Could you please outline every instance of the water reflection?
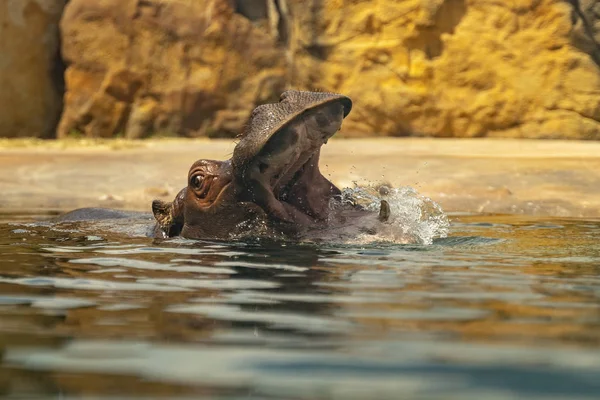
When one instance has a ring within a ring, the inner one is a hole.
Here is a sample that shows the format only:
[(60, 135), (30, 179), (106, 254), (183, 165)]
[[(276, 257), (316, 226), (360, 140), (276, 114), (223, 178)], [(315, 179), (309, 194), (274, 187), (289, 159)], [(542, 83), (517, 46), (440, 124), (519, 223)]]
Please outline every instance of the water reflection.
[(293, 244), (262, 241), (232, 243), (161, 240), (125, 236), (110, 230), (91, 232), (76, 227), (0, 224), (0, 396), (145, 396), (201, 398), (399, 398), (447, 398), (450, 392), (461, 398), (506, 398), (507, 394), (530, 398), (597, 398), (600, 394), (600, 246), (600, 221), (540, 220), (501, 216), (463, 216), (454, 218), (451, 236), (429, 246), (380, 244), (366, 246)]

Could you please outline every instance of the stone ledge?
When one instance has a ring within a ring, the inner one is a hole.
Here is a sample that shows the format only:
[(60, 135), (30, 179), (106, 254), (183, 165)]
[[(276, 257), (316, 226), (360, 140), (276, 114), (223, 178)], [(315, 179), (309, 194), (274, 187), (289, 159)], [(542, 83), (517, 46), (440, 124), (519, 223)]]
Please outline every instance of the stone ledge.
[[(400, 139), (335, 139), (323, 148), (321, 166), (324, 174), (340, 186), (351, 186), (355, 182), (361, 184), (388, 182), (395, 186), (411, 186), (440, 203), (446, 211), (488, 213), (503, 213), (565, 217), (600, 218), (600, 142), (475, 139), (430, 139), (404, 138)], [(230, 156), (235, 143), (228, 140), (176, 140), (138, 141), (0, 141), (0, 209), (62, 211), (85, 206), (98, 206), (147, 210), (153, 198), (171, 199), (185, 183), (188, 168), (198, 158), (224, 159)]]

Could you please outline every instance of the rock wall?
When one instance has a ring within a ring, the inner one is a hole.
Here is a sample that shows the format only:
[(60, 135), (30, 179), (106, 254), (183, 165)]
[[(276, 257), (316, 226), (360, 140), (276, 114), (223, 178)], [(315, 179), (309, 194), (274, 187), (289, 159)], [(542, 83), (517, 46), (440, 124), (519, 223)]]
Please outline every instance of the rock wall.
[(52, 137), (60, 114), (62, 103), (62, 66), (59, 59), (59, 36), (58, 23), (66, 0), (20, 0), (16, 1), (2, 0), (0, 4), (0, 137)]
[[(468, 137), (491, 136), (514, 137), (600, 139), (600, 71), (592, 56), (573, 44), (572, 32), (581, 23), (574, 12), (573, 3), (556, 0), (516, 0), (512, 1), (458, 0), (353, 1), (333, 0), (313, 0), (308, 8), (304, 0), (288, 0), (291, 4), (293, 25), (290, 45), (294, 72), (292, 82), (299, 86), (324, 87), (349, 94), (357, 103), (346, 129), (350, 132), (390, 135), (426, 135), (444, 137)], [(596, 48), (588, 46), (590, 52)]]
[(157, 133), (185, 136), (232, 136), (239, 132), (255, 105), (277, 99), (285, 84), (285, 60), (281, 49), (276, 48), (273, 37), (253, 25), (247, 18), (235, 13), (231, 4), (222, 0), (71, 0), (61, 21), (63, 58), (67, 61), (65, 108), (58, 130), (58, 137), (81, 134), (92, 137), (109, 137), (120, 135), (135, 138)]
[(259, 103), (275, 100), (285, 87), (337, 91), (350, 95), (356, 104), (344, 128), (345, 135), (416, 135), (446, 137), (475, 137), (486, 136), (546, 138), (600, 139), (600, 49), (598, 40), (600, 8), (594, 0), (244, 0), (71, 0), (62, 19), (63, 55), (67, 63), (65, 109), (58, 131), (60, 137), (76, 134), (105, 137), (120, 135), (138, 138), (159, 132), (187, 136), (233, 136), (241, 129), (252, 109)]

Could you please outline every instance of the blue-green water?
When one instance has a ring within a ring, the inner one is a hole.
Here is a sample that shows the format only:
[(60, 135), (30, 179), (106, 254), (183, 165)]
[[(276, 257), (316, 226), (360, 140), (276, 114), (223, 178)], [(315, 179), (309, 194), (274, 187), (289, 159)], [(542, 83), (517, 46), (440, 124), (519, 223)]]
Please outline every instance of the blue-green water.
[(449, 236), (430, 244), (298, 244), (251, 240), (230, 243), (180, 240), (159, 241), (70, 223), (57, 226), (22, 224), (35, 216), (4, 215), (0, 224), (0, 397), (31, 399), (115, 398), (332, 399), (600, 399), (600, 221), (500, 216), (452, 216)]

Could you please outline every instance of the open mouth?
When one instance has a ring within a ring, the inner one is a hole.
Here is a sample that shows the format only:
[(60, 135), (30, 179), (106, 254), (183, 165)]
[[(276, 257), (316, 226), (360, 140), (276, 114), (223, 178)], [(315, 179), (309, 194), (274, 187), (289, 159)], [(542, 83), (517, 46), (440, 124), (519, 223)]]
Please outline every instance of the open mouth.
[[(320, 173), (318, 166), (321, 147), (340, 129), (344, 115), (343, 104), (333, 103), (314, 110), (307, 111), (290, 123), (278, 130), (266, 140), (253, 157), (249, 158), (246, 163), (234, 167), (239, 196), (241, 201), (251, 201), (262, 207), (267, 214), (277, 220), (308, 225), (327, 218), (330, 198), (340, 191)], [(236, 152), (240, 145), (244, 146), (245, 137), (236, 148)]]

